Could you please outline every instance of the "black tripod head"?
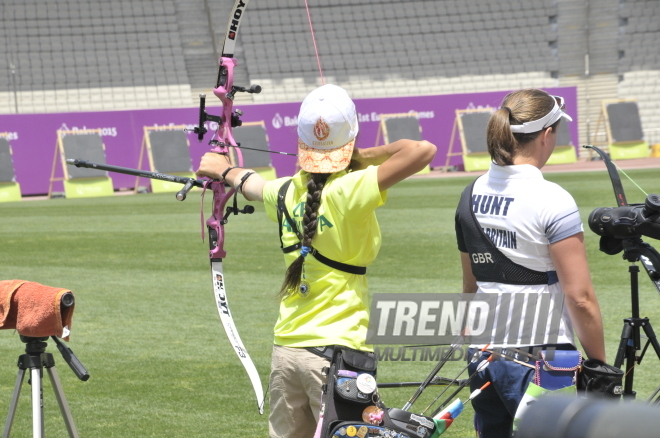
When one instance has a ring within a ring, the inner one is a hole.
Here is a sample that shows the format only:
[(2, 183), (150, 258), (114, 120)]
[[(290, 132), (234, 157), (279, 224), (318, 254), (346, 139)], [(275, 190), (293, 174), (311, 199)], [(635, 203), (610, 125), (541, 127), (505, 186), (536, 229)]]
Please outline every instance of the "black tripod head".
[(660, 253), (648, 243), (643, 242), (641, 238), (637, 237), (635, 238), (622, 239), (621, 242), (623, 249), (623, 258), (632, 263), (640, 261), (660, 294)]
[(29, 355), (39, 355), (45, 352), (47, 345), (46, 341), (48, 340), (48, 337), (32, 337), (20, 335), (20, 340), (26, 344), (25, 352)]
[[(26, 344), (25, 352), (27, 356), (34, 357), (40, 357), (46, 355), (41, 361), (42, 366), (52, 367), (54, 364), (51, 353), (46, 353), (47, 343), (48, 337), (32, 337), (20, 335), (20, 340)], [(55, 336), (51, 336), (62, 356), (77, 377), (83, 381), (87, 381), (90, 376), (86, 369), (71, 349), (67, 347), (64, 343)]]

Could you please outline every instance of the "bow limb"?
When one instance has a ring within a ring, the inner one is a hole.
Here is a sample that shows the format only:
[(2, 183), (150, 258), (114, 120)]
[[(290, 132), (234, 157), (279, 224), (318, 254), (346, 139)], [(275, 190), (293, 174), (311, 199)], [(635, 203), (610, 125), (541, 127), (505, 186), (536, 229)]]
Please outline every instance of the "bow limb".
[(259, 413), (263, 415), (265, 403), (262, 384), (257, 370), (241, 339), (233, 319), (228, 300), (222, 262), (226, 254), (223, 247), (224, 241), (224, 229), (222, 212), (226, 203), (234, 191), (225, 192), (224, 183), (214, 180), (210, 185), (214, 195), (213, 213), (206, 223), (209, 233), (210, 259), (215, 301), (220, 319), (228, 339), (247, 373), (252, 385), (257, 401)]
[[(263, 415), (264, 403), (263, 387), (258, 372), (239, 335), (229, 307), (222, 262), (226, 255), (224, 248), (224, 226), (230, 213), (224, 214), (226, 203), (235, 192), (234, 189), (226, 190), (224, 182), (212, 181), (206, 185), (213, 191), (213, 211), (206, 223), (209, 232), (210, 258), (215, 301), (222, 325), (231, 344), (250, 378), (257, 400), (259, 413)], [(229, 148), (237, 146), (231, 131), (233, 126), (240, 126), (240, 112), (233, 111), (233, 96), (236, 91), (247, 91), (236, 89), (233, 84), (233, 70), (237, 62), (233, 57), (237, 34), (248, 0), (237, 0), (232, 10), (219, 64), (218, 80), (213, 92), (222, 102), (222, 116), (208, 116), (204, 110), (203, 103), (200, 109), (200, 123), (199, 130), (205, 132), (202, 123), (208, 120), (217, 122), (218, 126), (211, 144), (214, 152), (229, 156)], [(235, 165), (242, 166), (242, 156), (239, 149), (234, 149), (236, 156)]]
[(617, 203), (619, 207), (628, 205), (623, 188), (620, 177), (616, 168), (614, 164), (606, 153), (600, 149), (594, 146), (590, 145), (585, 145), (583, 147), (592, 149), (597, 152), (604, 162), (608, 171), (611, 180), (615, 195)]
[(231, 344), (245, 369), (252, 384), (257, 400), (259, 413), (264, 414), (264, 398), (262, 384), (257, 370), (252, 360), (243, 344), (233, 320), (232, 314), (230, 310), (226, 292), (221, 259), (211, 259), (211, 266), (215, 300), (219, 315), (224, 329)]

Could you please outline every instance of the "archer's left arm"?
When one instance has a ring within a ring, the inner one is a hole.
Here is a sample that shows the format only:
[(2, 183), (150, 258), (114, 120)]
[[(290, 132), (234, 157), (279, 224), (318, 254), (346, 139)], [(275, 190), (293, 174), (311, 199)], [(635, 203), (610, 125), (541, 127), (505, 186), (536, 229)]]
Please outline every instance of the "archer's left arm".
[(463, 274), (463, 284), (462, 293), (476, 293), (478, 290), (478, 286), (476, 278), (472, 272), (469, 254), (465, 252), (460, 252), (462, 272)]
[[(232, 168), (226, 156), (221, 154), (209, 152), (202, 157), (199, 168), (196, 172), (197, 176), (219, 180), (223, 180), (233, 188), (235, 188), (241, 185), (239, 192), (249, 201), (256, 201), (263, 202), (263, 188), (266, 182), (260, 175), (253, 170), (240, 168)], [(241, 183), (247, 175), (247, 179), (241, 184)]]
[(589, 358), (606, 361), (602, 318), (597, 298), (592, 284), (582, 232), (550, 244), (550, 253), (553, 263), (558, 275), (560, 284), (566, 300), (568, 311), (581, 344)]

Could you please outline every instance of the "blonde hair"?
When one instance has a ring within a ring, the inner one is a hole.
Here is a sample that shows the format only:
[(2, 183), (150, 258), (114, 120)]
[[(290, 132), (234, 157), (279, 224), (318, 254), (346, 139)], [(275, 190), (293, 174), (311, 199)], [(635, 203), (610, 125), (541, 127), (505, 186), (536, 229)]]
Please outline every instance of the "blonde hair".
[[(504, 99), (500, 108), (491, 115), (487, 127), (487, 141), (488, 151), (493, 161), (499, 165), (512, 165), (514, 158), (522, 148), (536, 138), (543, 130), (532, 133), (512, 133), (510, 124), (520, 124), (540, 119), (548, 114), (553, 108), (555, 104), (554, 98), (544, 91), (536, 89), (525, 89), (508, 94)], [(559, 121), (550, 126), (554, 133)]]
[[(307, 196), (302, 224), (302, 237), (301, 245), (312, 249), (312, 242), (313, 238), (316, 234), (318, 226), (318, 211), (321, 201), (321, 196), (324, 186), (331, 174), (323, 173), (308, 173)], [(290, 293), (295, 293), (300, 289), (305, 256), (300, 254), (288, 268), (285, 274), (285, 278), (277, 298), (283, 299)]]

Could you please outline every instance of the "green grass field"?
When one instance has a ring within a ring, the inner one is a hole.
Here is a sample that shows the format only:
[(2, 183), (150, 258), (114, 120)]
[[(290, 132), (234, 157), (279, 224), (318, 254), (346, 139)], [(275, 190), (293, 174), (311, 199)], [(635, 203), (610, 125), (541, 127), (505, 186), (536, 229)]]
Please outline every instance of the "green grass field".
[[(192, 194), (186, 202), (177, 202), (172, 194), (156, 194), (90, 199), (61, 199), (0, 204), (0, 279), (18, 278), (73, 290), (77, 299), (70, 346), (92, 374), (88, 382), (76, 379), (51, 341), (48, 350), (54, 354), (59, 375), (77, 427), (82, 437), (267, 437), (267, 415), (259, 416), (249, 380), (222, 331), (213, 298), (206, 243), (200, 242), (200, 197)], [(453, 222), (459, 195), (470, 179), (456, 178), (406, 180), (390, 190), (387, 204), (378, 213), (384, 240), (380, 256), (370, 268), (369, 277), (371, 292), (460, 292), (461, 276)], [(226, 258), (224, 265), (229, 300), (239, 332), (266, 385), (277, 305), (275, 297), (283, 277), (283, 264), (276, 227), (257, 204), (255, 215), (232, 216), (226, 228)], [(583, 216), (591, 272), (604, 316), (609, 362), (613, 362), (624, 318), (631, 315), (628, 264), (619, 255), (610, 256), (598, 251), (598, 237), (585, 225), (589, 213), (597, 207), (616, 206), (608, 176), (604, 172), (549, 174), (545, 177), (562, 185), (575, 197)], [(16, 360), (25, 348), (15, 330), (0, 331), (0, 421), (4, 422), (17, 375)], [(433, 366), (433, 362), (380, 362), (379, 382), (422, 380)], [(660, 383), (660, 362), (650, 350), (634, 376), (639, 399), (645, 399)], [(640, 276), (640, 316), (648, 316), (660, 330), (660, 297), (643, 270)], [(49, 381), (44, 380), (47, 437), (67, 436)], [(24, 383), (12, 437), (32, 436), (29, 386)], [(660, 169), (628, 172), (648, 193), (660, 193)], [(445, 436), (474, 437), (469, 409), (452, 426)], [(382, 389), (386, 405), (400, 408), (415, 389)], [(629, 202), (643, 202), (644, 194), (624, 180)], [(430, 388), (412, 409), (419, 412), (439, 390)], [(453, 378), (465, 362), (449, 363), (441, 374)], [(646, 241), (659, 249), (659, 243), (646, 237)]]

